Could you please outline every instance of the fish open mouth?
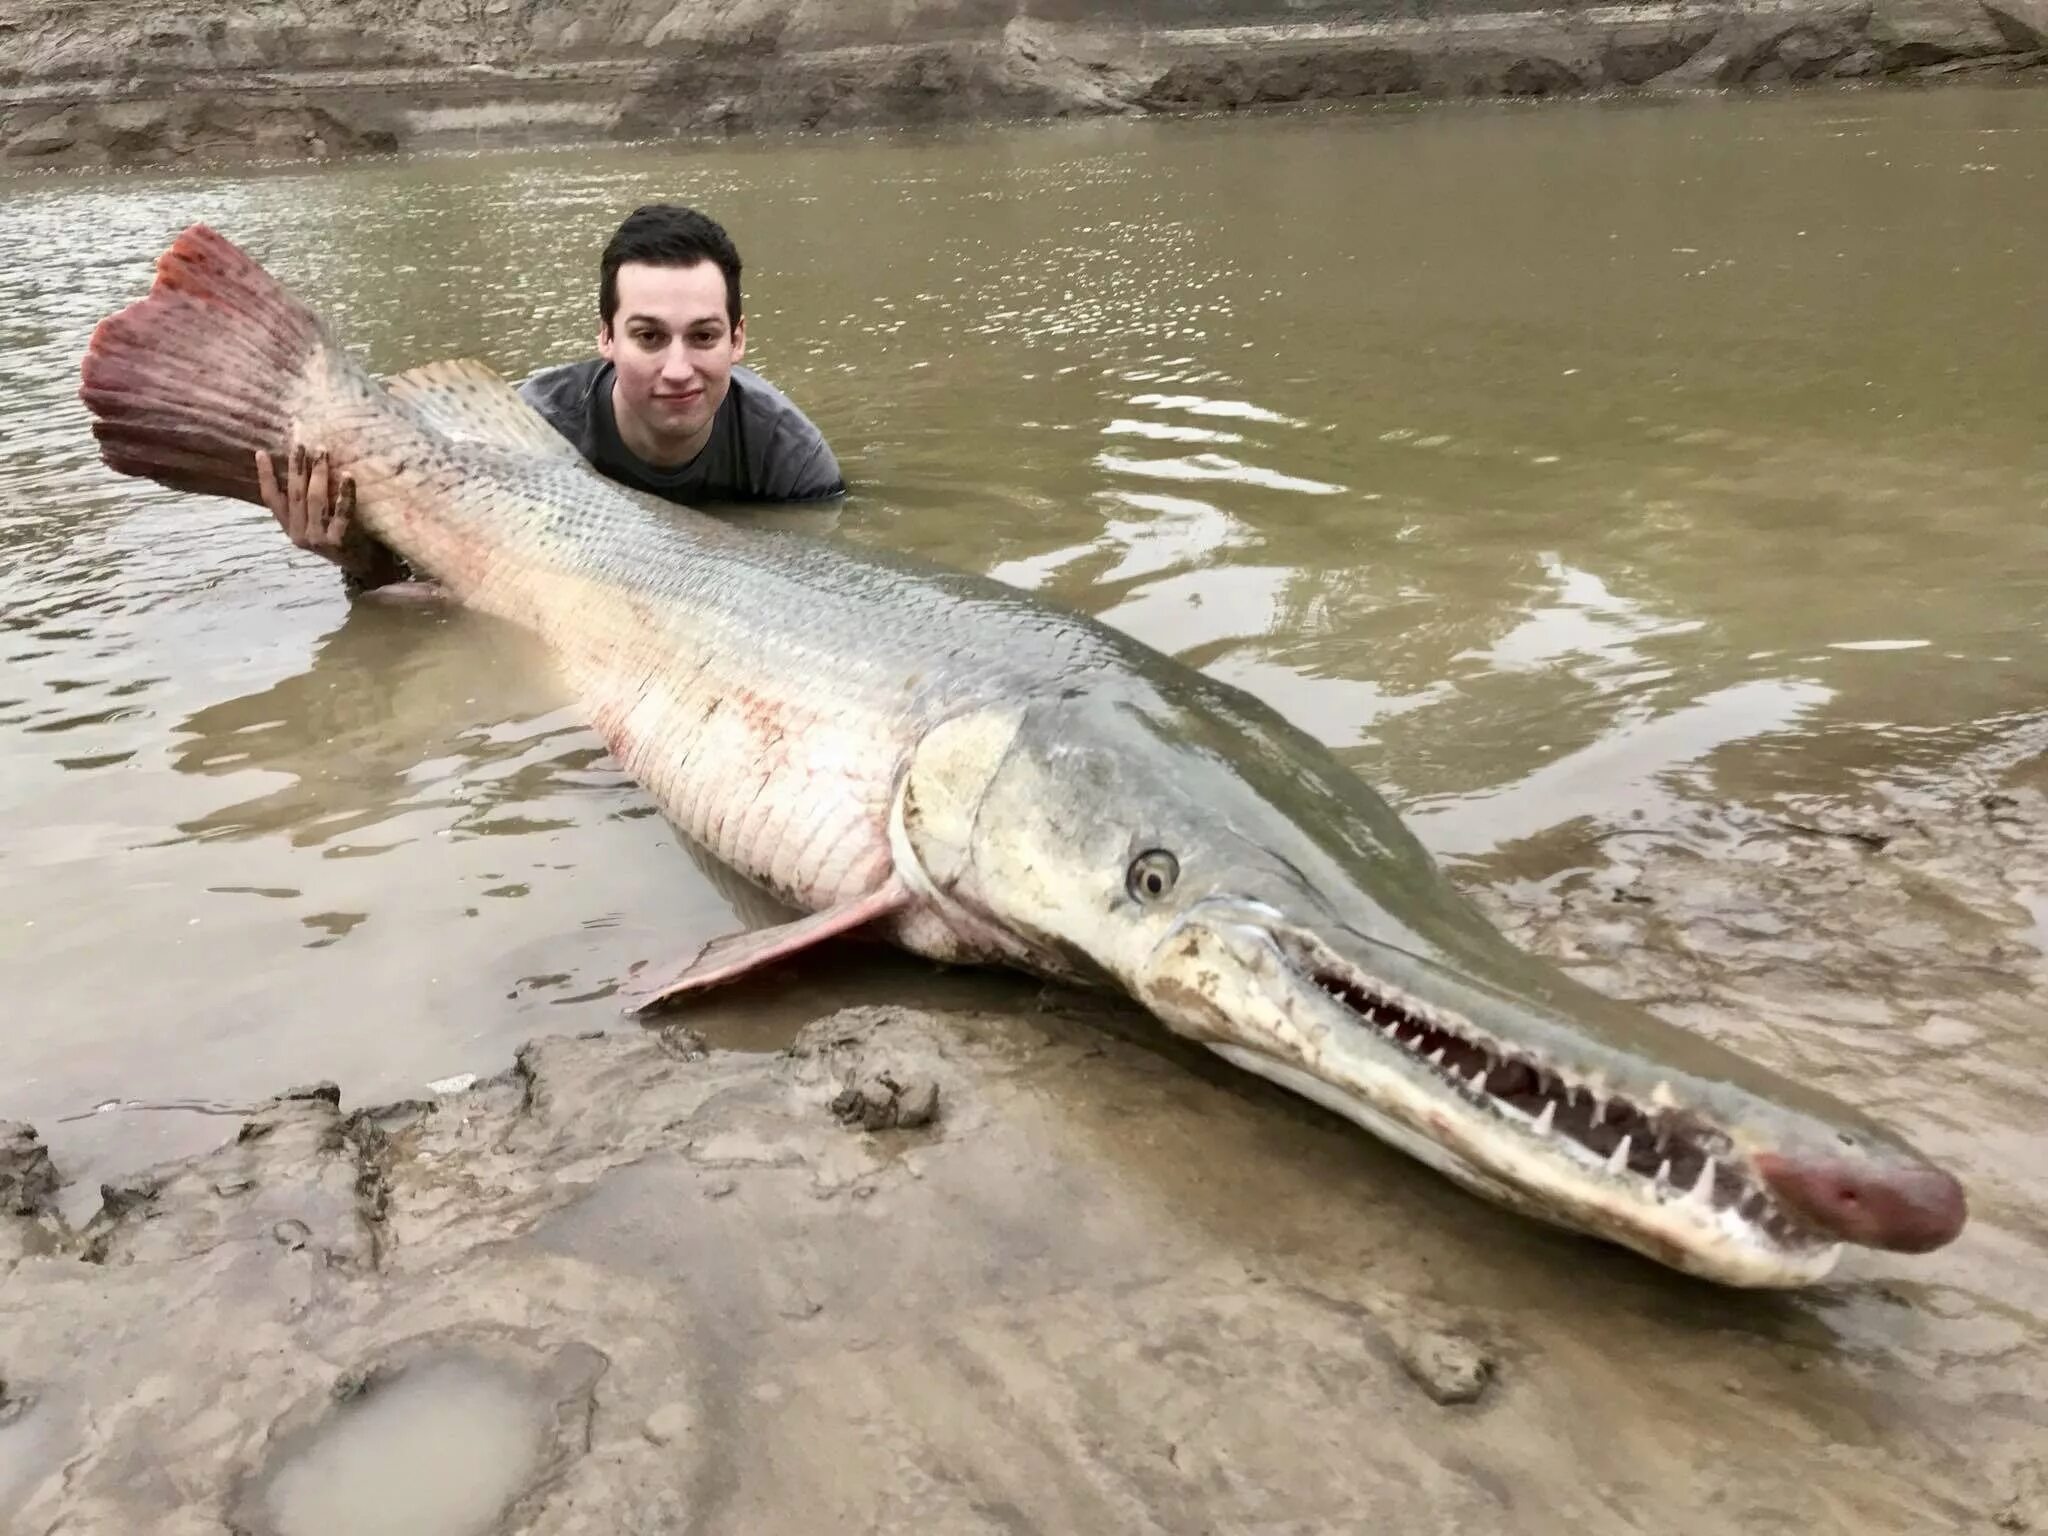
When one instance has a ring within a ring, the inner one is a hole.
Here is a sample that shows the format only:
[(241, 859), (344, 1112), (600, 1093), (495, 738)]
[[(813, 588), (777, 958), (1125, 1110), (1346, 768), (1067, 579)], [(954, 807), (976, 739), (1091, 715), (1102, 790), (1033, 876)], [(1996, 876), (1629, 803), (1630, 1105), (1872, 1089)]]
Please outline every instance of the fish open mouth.
[(1806, 1265), (1828, 1259), (1839, 1239), (1787, 1205), (1724, 1129), (1678, 1101), (1668, 1083), (1636, 1096), (1574, 1073), (1528, 1046), (1501, 1040), (1464, 1018), (1370, 975), (1310, 935), (1284, 931), (1267, 935), (1299, 982), (1307, 982), (1433, 1079), (1437, 1091), (1513, 1133), (1537, 1154), (1515, 1157), (1516, 1170), (1488, 1167), (1482, 1172), (1523, 1184), (1547, 1162), (1554, 1176), (1569, 1169), (1569, 1182), (1593, 1195), (1599, 1208), (1632, 1225), (1632, 1212), (1653, 1218), (1668, 1238), (1677, 1226), (1719, 1243), (1773, 1252)]

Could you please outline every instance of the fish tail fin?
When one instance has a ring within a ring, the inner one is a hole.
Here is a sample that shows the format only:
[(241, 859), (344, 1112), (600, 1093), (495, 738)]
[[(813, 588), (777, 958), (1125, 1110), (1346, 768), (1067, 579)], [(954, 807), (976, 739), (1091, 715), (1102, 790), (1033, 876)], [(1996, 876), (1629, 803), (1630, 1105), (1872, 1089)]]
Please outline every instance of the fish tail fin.
[(178, 489), (260, 502), (254, 455), (259, 450), (282, 451), (290, 445), (294, 397), (329, 344), (317, 317), (239, 247), (201, 223), (183, 231), (158, 260), (151, 292), (97, 325), (81, 365), (80, 397), (90, 412), (104, 462), (120, 473), (152, 479)]

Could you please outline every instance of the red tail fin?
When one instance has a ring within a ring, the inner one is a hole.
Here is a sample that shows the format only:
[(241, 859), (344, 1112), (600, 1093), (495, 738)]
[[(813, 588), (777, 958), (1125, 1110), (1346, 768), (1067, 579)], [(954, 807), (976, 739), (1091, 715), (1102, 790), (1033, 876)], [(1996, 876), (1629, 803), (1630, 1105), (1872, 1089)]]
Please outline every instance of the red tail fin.
[(80, 396), (90, 411), (104, 461), (118, 472), (150, 478), (179, 489), (260, 501), (254, 463), (255, 450), (283, 451), (290, 438), (290, 402), (310, 355), (326, 341), (317, 318), (236, 245), (202, 224), (186, 229), (160, 258), (151, 294), (99, 323), (83, 360)]

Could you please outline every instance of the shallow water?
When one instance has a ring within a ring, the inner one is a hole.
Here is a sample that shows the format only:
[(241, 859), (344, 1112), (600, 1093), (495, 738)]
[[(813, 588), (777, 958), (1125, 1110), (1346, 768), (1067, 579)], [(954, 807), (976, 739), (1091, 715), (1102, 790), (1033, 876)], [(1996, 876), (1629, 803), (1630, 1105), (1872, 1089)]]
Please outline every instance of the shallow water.
[[(25, 176), (0, 190), (0, 952), (7, 1005), (0, 1115), (36, 1122), (87, 1204), (100, 1176), (220, 1139), (219, 1111), (307, 1078), (334, 1078), (360, 1103), (503, 1067), (525, 1037), (614, 1025), (617, 978), (732, 925), (745, 899), (690, 858), (578, 721), (520, 636), (467, 616), (356, 605), (252, 508), (179, 496), (102, 470), (72, 391), (90, 326), (146, 289), (152, 258), (186, 222), (211, 221), (287, 277), (378, 370), (473, 354), (511, 376), (590, 349), (598, 246), (627, 208), (652, 197), (697, 201), (728, 221), (749, 258), (750, 361), (792, 393), (827, 431), (855, 487), (839, 513), (780, 516), (1035, 586), (1262, 695), (1343, 752), (1475, 883), (1535, 887), (1612, 856), (1606, 833), (1709, 849), (1738, 842), (1762, 810), (1857, 805), (1873, 785), (1934, 786), (2030, 751), (2045, 721), (2040, 622), (2047, 590), (2048, 92), (1961, 89), (1659, 103), (1413, 108), (431, 159), (207, 174)], [(792, 1021), (852, 1000), (1027, 1002), (1028, 986), (855, 951), (712, 1001), (698, 1022), (725, 1044), (770, 1046)], [(1800, 1056), (1874, 1100), (1916, 1061), (1902, 1019), (1883, 1073), (1858, 1067), (1867, 1039), (1801, 1039)], [(1976, 1111), (1956, 1101), (1915, 1111), (1954, 1127)]]
[(545, 1419), (528, 1386), (510, 1373), (473, 1360), (449, 1359), (416, 1366), (341, 1410), (336, 1419), (275, 1470), (266, 1492), (267, 1509), (277, 1536), (380, 1536), (398, 1531), (426, 1536), (476, 1536), (494, 1527), (508, 1502), (524, 1488), (543, 1447)]

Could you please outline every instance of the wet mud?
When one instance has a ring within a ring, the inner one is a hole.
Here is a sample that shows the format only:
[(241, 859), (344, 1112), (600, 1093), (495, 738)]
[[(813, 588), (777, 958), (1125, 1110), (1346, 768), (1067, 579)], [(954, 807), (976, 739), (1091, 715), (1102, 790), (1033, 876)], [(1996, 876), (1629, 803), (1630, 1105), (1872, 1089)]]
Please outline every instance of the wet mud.
[(1494, 858), (1486, 897), (1522, 941), (1795, 1071), (1812, 1041), (1859, 1039), (1863, 1064), (1833, 1081), (1944, 1155), (1971, 1186), (1974, 1222), (1957, 1245), (1921, 1259), (1852, 1251), (1826, 1284), (1790, 1295), (1725, 1291), (1487, 1206), (1324, 1112), (1180, 1043), (1118, 1003), (1050, 990), (1006, 1012), (855, 1008), (822, 1016), (778, 1054), (712, 1049), (683, 1022), (534, 1040), (500, 1076), (435, 1099), (358, 1109), (326, 1083), (266, 1103), (216, 1151), (109, 1186), (90, 1221), (67, 1227), (38, 1141), (23, 1127), (0, 1140), (0, 1512), (11, 1530), (590, 1532), (918, 1528), (950, 1531), (1384, 1528), (1423, 1531), (1933, 1532), (2038, 1529), (2048, 1518), (2043, 1356), (2048, 1195), (2040, 1100), (2044, 961), (2028, 902), (2048, 887), (2048, 800), (2026, 758), (1941, 794), (1891, 792), (1807, 824), (1794, 806), (1712, 851), (1646, 831), (1571, 873), (1518, 884), (1514, 859), (1565, 868), (1564, 849), (1511, 848)]

